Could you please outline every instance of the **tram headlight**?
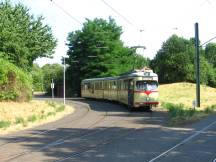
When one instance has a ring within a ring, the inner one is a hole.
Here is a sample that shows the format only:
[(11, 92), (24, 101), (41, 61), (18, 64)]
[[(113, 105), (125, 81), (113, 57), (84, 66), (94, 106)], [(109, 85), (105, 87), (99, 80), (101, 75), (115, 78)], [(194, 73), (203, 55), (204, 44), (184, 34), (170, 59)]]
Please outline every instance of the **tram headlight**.
[(146, 98), (148, 102), (150, 99), (149, 97)]

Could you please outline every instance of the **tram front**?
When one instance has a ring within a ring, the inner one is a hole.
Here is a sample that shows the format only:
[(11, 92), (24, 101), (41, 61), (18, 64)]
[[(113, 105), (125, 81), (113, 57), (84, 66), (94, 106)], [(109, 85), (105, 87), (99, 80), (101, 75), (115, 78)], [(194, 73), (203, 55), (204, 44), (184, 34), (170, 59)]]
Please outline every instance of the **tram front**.
[(159, 98), (158, 85), (158, 79), (157, 74), (156, 74), (152, 72), (147, 72), (149, 73), (144, 73), (143, 76), (139, 76), (135, 81), (134, 92), (134, 107), (146, 107), (151, 109), (153, 105), (154, 106), (157, 106), (159, 103), (158, 96)]

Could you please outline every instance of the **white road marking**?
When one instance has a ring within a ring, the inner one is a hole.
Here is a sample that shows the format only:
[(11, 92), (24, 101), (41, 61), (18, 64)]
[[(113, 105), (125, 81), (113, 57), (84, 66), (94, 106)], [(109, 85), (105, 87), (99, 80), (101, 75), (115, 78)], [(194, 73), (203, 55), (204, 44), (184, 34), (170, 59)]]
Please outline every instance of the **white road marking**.
[[(156, 157), (150, 160), (149, 162), (153, 162), (166, 154), (173, 150), (189, 141), (195, 137), (202, 133), (213, 125), (216, 124), (216, 121), (213, 122), (207, 126), (197, 132), (185, 139), (179, 143), (177, 144), (173, 147), (164, 152)], [(216, 162), (216, 158), (215, 160), (212, 162)]]

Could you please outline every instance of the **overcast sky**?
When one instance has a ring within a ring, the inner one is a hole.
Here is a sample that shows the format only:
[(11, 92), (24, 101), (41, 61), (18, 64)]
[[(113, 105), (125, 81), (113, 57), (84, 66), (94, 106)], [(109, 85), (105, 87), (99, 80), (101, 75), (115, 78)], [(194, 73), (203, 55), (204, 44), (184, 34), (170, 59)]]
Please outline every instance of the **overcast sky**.
[[(200, 41), (202, 43), (216, 36), (216, 1), (214, 0), (52, 0), (52, 2), (49, 0), (10, 0), (14, 3), (21, 2), (29, 8), (31, 13), (37, 16), (42, 15), (45, 17), (45, 23), (51, 26), (54, 35), (58, 40), (58, 45), (53, 59), (40, 59), (36, 62), (41, 66), (47, 63), (60, 63), (61, 57), (66, 55), (67, 48), (65, 44), (68, 33), (72, 31), (79, 30), (82, 28), (82, 23), (84, 23), (86, 18), (91, 19), (98, 18), (102, 18), (107, 20), (109, 16), (115, 19), (118, 25), (122, 27), (124, 32), (121, 38), (125, 45), (126, 46), (144, 45), (147, 48), (143, 51), (139, 51), (144, 57), (154, 58), (155, 54), (161, 47), (162, 43), (166, 40), (173, 34), (186, 38), (194, 37), (194, 26), (195, 22), (199, 22)], [(112, 9), (105, 4), (106, 3), (114, 9)], [(66, 15), (68, 12), (71, 16)]]

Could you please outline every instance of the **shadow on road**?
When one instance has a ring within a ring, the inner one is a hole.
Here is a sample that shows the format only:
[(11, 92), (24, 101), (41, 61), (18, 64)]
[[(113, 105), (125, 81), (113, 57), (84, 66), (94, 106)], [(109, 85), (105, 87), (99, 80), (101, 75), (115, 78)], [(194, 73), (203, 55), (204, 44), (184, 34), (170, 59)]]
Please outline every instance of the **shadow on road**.
[[(88, 104), (92, 110), (99, 111), (122, 111), (127, 112), (125, 111), (129, 112), (129, 110), (127, 106), (121, 103), (114, 101), (105, 100), (101, 99), (93, 99), (87, 98), (89, 99), (81, 98), (70, 98), (72, 99), (68, 99), (68, 100), (81, 102), (84, 103)], [(133, 108), (135, 109), (131, 112), (151, 112), (154, 110), (149, 110), (146, 108)], [(104, 108), (100, 107), (103, 106)]]
[[(16, 137), (17, 139), (21, 138), (25, 139), (21, 142), (13, 143), (13, 139), (5, 137), (0, 140), (6, 142), (11, 142), (10, 144), (0, 148), (0, 161), (4, 161), (5, 154), (8, 157), (14, 157), (13, 161), (52, 161), (64, 159), (64, 161), (87, 162), (111, 162), (147, 161), (163, 150), (170, 147), (175, 143), (187, 135), (192, 130), (180, 129), (173, 130), (166, 127), (166, 113), (162, 112), (155, 112), (151, 113), (142, 111), (138, 112), (129, 113), (125, 106), (108, 102), (104, 102), (92, 100), (76, 99), (71, 99), (71, 101), (77, 101), (88, 104), (93, 111), (100, 112), (110, 112), (107, 116), (114, 119), (116, 118), (120, 120), (117, 123), (111, 124), (104, 127), (86, 128), (76, 128), (76, 126), (70, 127), (74, 123), (66, 123), (66, 127), (61, 127), (43, 134), (33, 135)], [(121, 117), (125, 120), (130, 119), (132, 120), (125, 125), (119, 124)], [(46, 131), (46, 129), (39, 129), (35, 132)]]
[[(107, 116), (112, 119), (118, 118), (119, 121), (106, 126), (99, 126), (91, 128), (80, 128), (73, 124), (75, 123), (66, 123), (64, 127), (60, 127), (43, 134), (31, 134), (28, 136), (19, 135), (16, 139), (23, 138), (23, 141), (14, 143), (12, 138), (5, 137), (0, 139), (1, 142), (9, 142), (11, 143), (0, 148), (0, 161), (4, 161), (10, 157), (14, 157), (13, 161), (29, 161), (33, 162), (44, 161), (93, 162), (132, 162), (148, 161), (174, 146), (181, 141), (189, 136), (194, 130), (189, 128), (171, 128), (167, 127), (167, 113), (158, 111), (148, 112), (142, 111), (138, 111), (130, 113), (125, 106), (110, 102), (105, 101), (88, 100), (80, 98), (73, 99), (70, 99), (70, 102), (80, 102), (89, 105), (91, 109), (97, 113), (103, 113), (110, 112)], [(181, 149), (175, 150), (174, 154), (179, 156), (185, 152)], [(197, 147), (196, 150), (201, 156), (203, 152), (202, 148)], [(47, 131), (41, 127), (34, 132)], [(121, 124), (118, 122), (124, 122), (121, 118), (128, 122), (127, 124)], [(198, 161), (203, 159), (201, 158), (198, 153), (197, 158)]]
[[(19, 151), (13, 149), (9, 147), (1, 150), (0, 157), (2, 157), (5, 152), (15, 153), (17, 156), (13, 159), (16, 161), (53, 161), (71, 157), (64, 161), (89, 162), (110, 162), (108, 161), (117, 162), (134, 161), (134, 162), (142, 160), (143, 161), (147, 161), (158, 154), (158, 153), (167, 148), (170, 147), (177, 141), (187, 134), (187, 131), (183, 130), (175, 130), (175, 131), (163, 128), (161, 125), (161, 120), (157, 120), (152, 123), (151, 124), (150, 119), (146, 121), (152, 125), (147, 125), (147, 127), (138, 129), (115, 126), (109, 128), (105, 127), (101, 127), (93, 129), (62, 128), (57, 129), (44, 134), (32, 137), (25, 137), (25, 143), (20, 143), (21, 147), (26, 148)], [(5, 138), (1, 140), (4, 140), (10, 142), (10, 139)], [(2, 162), (5, 160), (0, 158)], [(44, 129), (39, 131), (45, 131)]]

